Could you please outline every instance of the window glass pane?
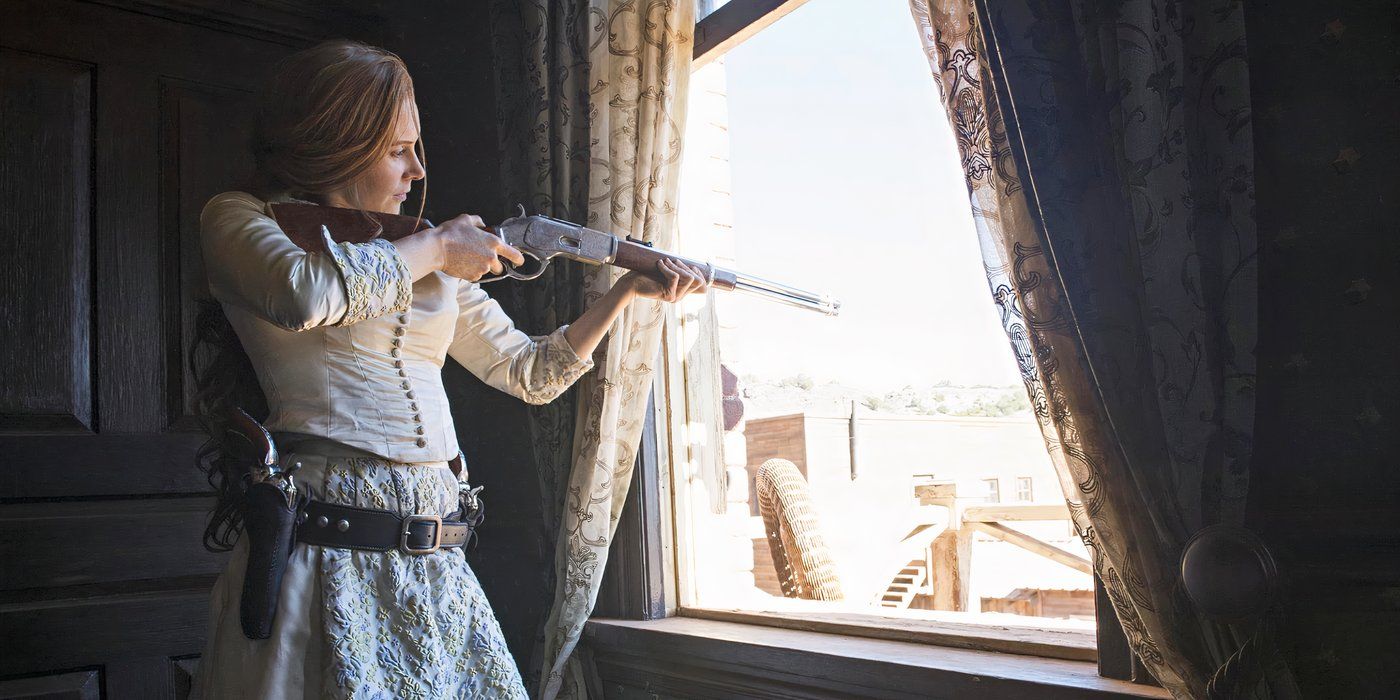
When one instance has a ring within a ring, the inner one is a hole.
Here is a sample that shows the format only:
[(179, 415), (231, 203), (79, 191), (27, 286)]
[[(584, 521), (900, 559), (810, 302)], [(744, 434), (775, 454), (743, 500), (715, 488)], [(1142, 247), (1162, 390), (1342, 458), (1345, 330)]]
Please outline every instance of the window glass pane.
[[(704, 496), (688, 500), (685, 548), (694, 563), (688, 583), (699, 607), (800, 611), (813, 607), (917, 618), (1078, 629), (1093, 637), (1093, 598), (1090, 574), (1027, 549), (1027, 538), (995, 536), (1001, 526), (1088, 560), (1086, 548), (1067, 528), (1068, 514), (1052, 467), (984, 275), (956, 146), (906, 4), (812, 0), (692, 75), (679, 207), (681, 252), (693, 258), (841, 299), (841, 315), (832, 318), (739, 293), (712, 294), (720, 370), (733, 376), (725, 407), (743, 414), (721, 437), (729, 501), (715, 514)], [(783, 535), (770, 542), (755, 476), (774, 457), (791, 462), (798, 476), (771, 492), (789, 503), (768, 509), (800, 521), (819, 537), (799, 539), (821, 550), (813, 560), (841, 591), (841, 600), (817, 601), (785, 593), (778, 574)], [(670, 356), (687, 363), (686, 392), (723, 391), (711, 363), (695, 361), (709, 346), (689, 331), (668, 338)], [(955, 596), (935, 553), (960, 538), (968, 542), (967, 583)], [(684, 412), (673, 411), (686, 458), (712, 453), (714, 445)], [(703, 491), (707, 466), (687, 462), (673, 467), (678, 493)], [(703, 301), (693, 300), (679, 308), (689, 329), (705, 327)], [(970, 518), (985, 518), (989, 527), (947, 528)], [(1030, 479), (1044, 484), (1037, 500)], [(1001, 483), (1016, 491), (1002, 499)]]
[(1033, 500), (1032, 477), (1017, 477), (1017, 500), (1027, 502)]

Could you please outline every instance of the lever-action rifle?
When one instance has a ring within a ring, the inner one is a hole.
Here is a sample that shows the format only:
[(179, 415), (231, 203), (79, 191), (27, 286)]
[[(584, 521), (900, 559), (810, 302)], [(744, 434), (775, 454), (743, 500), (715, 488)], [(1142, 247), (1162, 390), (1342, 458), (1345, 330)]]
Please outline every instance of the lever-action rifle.
[[(505, 273), (477, 280), (484, 283), (507, 278), (526, 280), (538, 278), (555, 257), (563, 257), (595, 265), (607, 264), (638, 271), (662, 280), (656, 262), (663, 257), (704, 268), (711, 286), (718, 289), (740, 291), (833, 316), (839, 314), (840, 302), (824, 294), (816, 294), (785, 285), (689, 259), (570, 222), (541, 215), (526, 215), (522, 205), (520, 215), (506, 219), (497, 226), (485, 228), (522, 252), (527, 264), (518, 267), (502, 258)], [(328, 227), (333, 241), (358, 243), (377, 238), (394, 240), (433, 226), (430, 221), (409, 216), (303, 203), (288, 202), (270, 204), (271, 215), (294, 243), (308, 251), (323, 251), (322, 226)]]

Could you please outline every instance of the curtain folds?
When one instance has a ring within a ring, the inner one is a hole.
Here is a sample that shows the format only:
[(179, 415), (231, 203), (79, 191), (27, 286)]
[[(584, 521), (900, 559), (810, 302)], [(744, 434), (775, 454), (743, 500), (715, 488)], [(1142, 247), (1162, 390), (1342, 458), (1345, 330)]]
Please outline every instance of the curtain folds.
[[(525, 203), (532, 213), (547, 213), (621, 236), (669, 247), (674, 230), (683, 126), (692, 52), (694, 2), (667, 0), (571, 0), (560, 2), (496, 0), (492, 8), (494, 50), (498, 59), (500, 132), (507, 197)], [(554, 543), (554, 600), (534, 658), (537, 697), (588, 698), (584, 668), (572, 653), (596, 600), (609, 547), (628, 491), (661, 338), (662, 305), (652, 300), (636, 300), (617, 321), (594, 355), (596, 369), (578, 382), (575, 405), (532, 408), (532, 430)], [(538, 333), (570, 321), (609, 288), (622, 273), (611, 268), (587, 268), (567, 262), (552, 266), (547, 281), (514, 287), (522, 323)]]
[(1202, 618), (1186, 600), (1176, 581), (1181, 548), (1196, 531), (1215, 523), (1243, 524), (1252, 449), (1257, 298), (1252, 146), (1242, 4), (1229, 0), (1192, 3), (1129, 0), (1105, 3), (1084, 0), (911, 0), (912, 13), (959, 147), (988, 280), (1076, 525), (1092, 554), (1131, 645), (1157, 679), (1177, 697), (1204, 697), (1209, 678), (1239, 645), (1238, 631)]

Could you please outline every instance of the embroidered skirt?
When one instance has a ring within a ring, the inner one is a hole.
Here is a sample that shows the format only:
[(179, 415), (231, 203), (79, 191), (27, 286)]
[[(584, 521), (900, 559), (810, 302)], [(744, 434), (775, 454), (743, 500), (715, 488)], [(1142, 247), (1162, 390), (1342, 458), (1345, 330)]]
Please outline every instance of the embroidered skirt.
[[(393, 550), (385, 553), (296, 544), (288, 564), (270, 639), (249, 641), (241, 631), (239, 609), (247, 547), (241, 538), (212, 592), (208, 641), (193, 684), (191, 697), (218, 700), (229, 698), (528, 698), (518, 668), (508, 650), (498, 622), (461, 548), (443, 549), (425, 556)], [(399, 514), (430, 513), (446, 515), (457, 509), (457, 479), (446, 463), (402, 464), (376, 457), (300, 453), (286, 457), (304, 464), (295, 476), (297, 485), (319, 499), (346, 505), (393, 510)]]

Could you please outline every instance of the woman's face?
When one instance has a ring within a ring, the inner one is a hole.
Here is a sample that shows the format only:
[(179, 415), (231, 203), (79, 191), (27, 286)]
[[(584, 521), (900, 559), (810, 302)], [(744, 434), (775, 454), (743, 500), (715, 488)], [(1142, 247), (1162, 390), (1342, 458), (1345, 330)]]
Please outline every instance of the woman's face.
[(419, 116), (417, 107), (413, 100), (407, 100), (403, 105), (395, 138), (389, 149), (374, 166), (349, 187), (327, 195), (327, 201), (331, 206), (352, 207), (352, 194), (357, 195), (360, 203), (357, 208), (386, 213), (398, 214), (413, 181), (425, 177), (425, 170), (418, 158), (414, 146), (419, 136)]

